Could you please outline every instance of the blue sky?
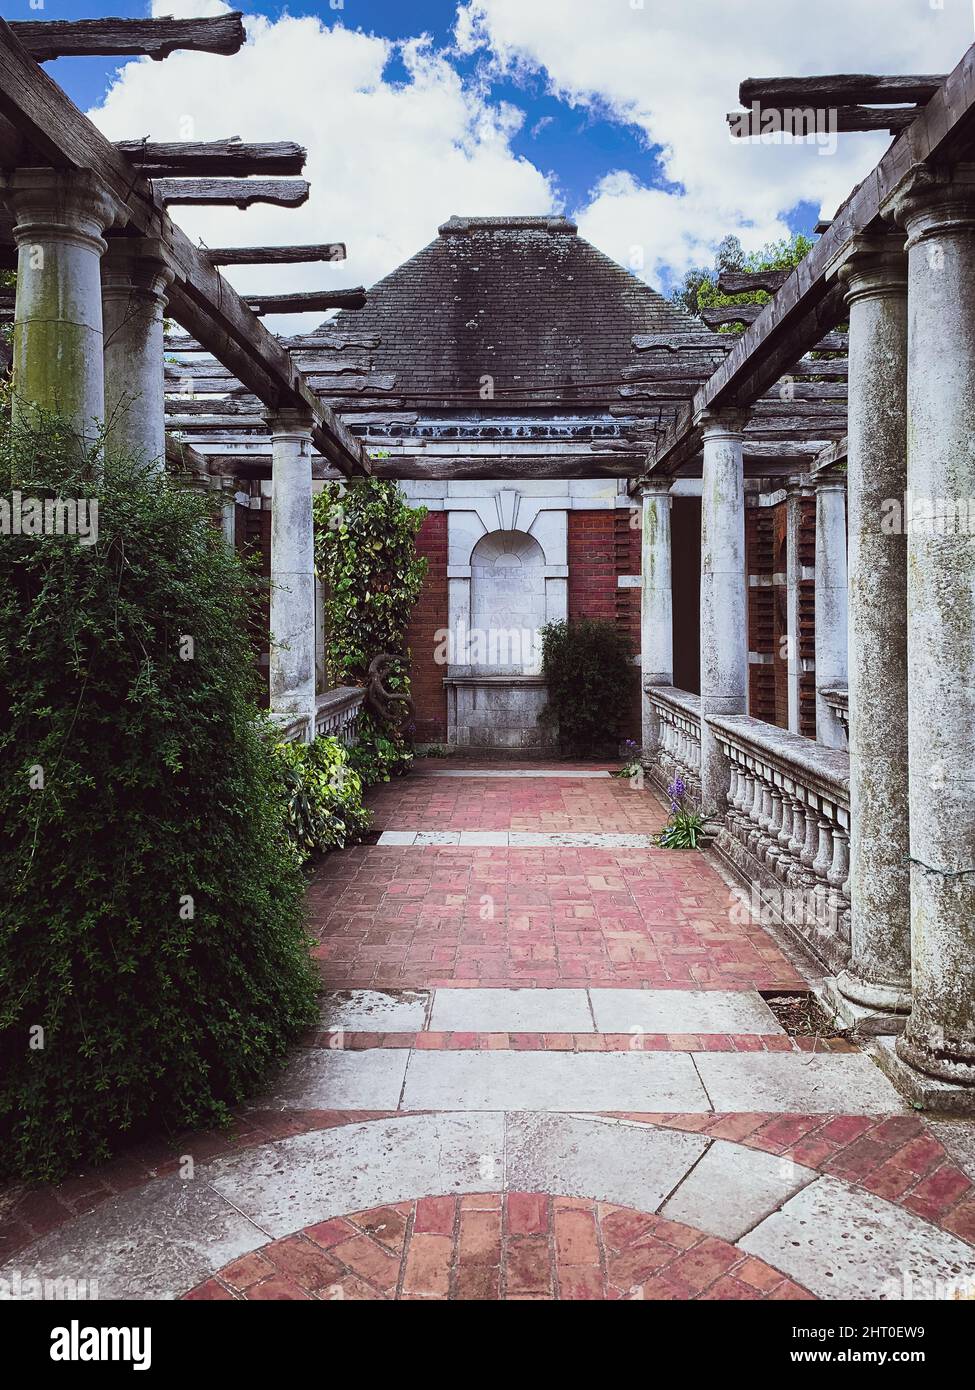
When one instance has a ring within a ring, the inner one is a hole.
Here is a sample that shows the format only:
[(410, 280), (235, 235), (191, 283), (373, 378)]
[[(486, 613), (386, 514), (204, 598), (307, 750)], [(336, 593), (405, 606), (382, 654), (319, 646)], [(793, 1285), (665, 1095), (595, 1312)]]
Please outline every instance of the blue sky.
[[(346, 239), (350, 261), (334, 271), (335, 283), (372, 283), (435, 236), (439, 220), (456, 213), (566, 212), (578, 218), (581, 233), (650, 283), (668, 292), (690, 266), (709, 262), (723, 234), (737, 232), (748, 250), (794, 230), (809, 232), (822, 213), (830, 214), (887, 147), (885, 135), (843, 136), (836, 151), (730, 144), (724, 120), (744, 76), (843, 71), (945, 71), (956, 63), (972, 37), (972, 0), (882, 0), (887, 23), (878, 26), (875, 0), (750, 0), (747, 25), (731, 0), (347, 0), (337, 9), (324, 0), (253, 0), (241, 8), (268, 23), (251, 23), (246, 51), (232, 58), (179, 54), (162, 63), (129, 63), (118, 80), (118, 59), (64, 59), (47, 69), (112, 138), (185, 139), (172, 126), (178, 111), (194, 114), (196, 138), (297, 139), (308, 148), (312, 199), (301, 212), (179, 209), (179, 219), (191, 234), (221, 241)], [(149, 13), (149, 0), (43, 0), (43, 10), (31, 10), (29, 0), (0, 0), (5, 18), (82, 18)], [(214, 0), (157, 0), (158, 12), (194, 13)]]

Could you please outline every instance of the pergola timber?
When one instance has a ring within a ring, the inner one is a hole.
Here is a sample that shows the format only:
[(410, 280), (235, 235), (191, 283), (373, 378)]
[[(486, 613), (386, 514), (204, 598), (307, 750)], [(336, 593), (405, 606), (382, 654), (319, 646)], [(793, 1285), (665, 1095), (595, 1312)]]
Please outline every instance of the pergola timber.
[(741, 105), (750, 106), (756, 101), (762, 106), (779, 107), (805, 105), (832, 106), (836, 105), (927, 104), (947, 79), (947, 75), (881, 76), (861, 74), (810, 77), (750, 78), (743, 80), (738, 88)]
[(975, 134), (975, 45), (967, 52), (913, 121), (841, 207), (829, 227), (739, 339), (721, 365), (682, 410), (651, 458), (651, 473), (673, 474), (697, 450), (701, 432), (694, 422), (704, 411), (750, 406), (845, 317), (844, 291), (830, 274), (856, 237), (879, 226), (883, 207), (912, 170), (956, 159), (968, 149)]
[(155, 142), (147, 140), (116, 141), (115, 146), (147, 177), (155, 179), (201, 176), (217, 177), (252, 176), (284, 176), (301, 175), (306, 162), (307, 151), (295, 142), (244, 142), (238, 136), (222, 140), (179, 142)]
[(33, 146), (36, 162), (62, 169), (93, 172), (125, 211), (125, 233), (158, 240), (174, 276), (167, 293), (171, 314), (184, 329), (224, 363), (272, 412), (298, 409), (312, 418), (315, 446), (343, 471), (352, 474), (367, 474), (370, 468), (360, 444), (310, 388), (285, 348), (272, 336), (200, 249), (173, 223), (152, 186), (76, 107), (19, 42), (10, 26), (0, 19), (0, 112)]
[(160, 178), (152, 175), (154, 193), (167, 205), (218, 205), (233, 206), (243, 209), (257, 203), (293, 208), (303, 205), (308, 200), (311, 185), (304, 179), (190, 178)]
[(360, 286), (355, 288), (260, 295), (246, 294), (246, 301), (257, 316), (280, 313), (293, 313), (339, 309), (359, 309), (364, 307), (367, 301), (366, 290)]
[(727, 294), (748, 293), (756, 291), (765, 291), (774, 295), (791, 273), (791, 268), (751, 271), (735, 271), (725, 270), (720, 273), (717, 283), (718, 291)]
[(179, 49), (232, 56), (242, 48), (245, 38), (242, 12), (208, 18), (182, 19), (140, 19), (106, 18), (68, 21), (12, 22), (10, 28), (26, 51), (39, 63), (65, 56), (146, 56), (160, 61)]
[(213, 265), (244, 265), (285, 264), (340, 261), (346, 259), (347, 249), (343, 242), (331, 243), (270, 247), (205, 248), (207, 256)]
[[(751, 112), (728, 112), (726, 118), (732, 138), (748, 139), (767, 133), (762, 129), (770, 117), (774, 119), (773, 129), (789, 132), (800, 138), (814, 133), (820, 128), (838, 133), (851, 133), (876, 130), (887, 130), (897, 135), (911, 124), (921, 108), (916, 106), (875, 108), (864, 106), (828, 107), (821, 112), (811, 107), (780, 107), (765, 105), (760, 108), (756, 106)], [(820, 127), (816, 123), (820, 114), (825, 118)]]

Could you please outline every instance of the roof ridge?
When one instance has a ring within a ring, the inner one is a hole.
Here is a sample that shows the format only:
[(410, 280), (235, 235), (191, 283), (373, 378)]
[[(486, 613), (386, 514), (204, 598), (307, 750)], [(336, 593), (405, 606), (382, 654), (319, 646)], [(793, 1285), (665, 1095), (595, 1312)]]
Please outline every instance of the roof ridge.
[(464, 235), (474, 231), (513, 231), (530, 230), (573, 235), (577, 233), (577, 224), (567, 217), (560, 215), (527, 215), (461, 216), (454, 214), (449, 220), (438, 227), (440, 237), (452, 235)]

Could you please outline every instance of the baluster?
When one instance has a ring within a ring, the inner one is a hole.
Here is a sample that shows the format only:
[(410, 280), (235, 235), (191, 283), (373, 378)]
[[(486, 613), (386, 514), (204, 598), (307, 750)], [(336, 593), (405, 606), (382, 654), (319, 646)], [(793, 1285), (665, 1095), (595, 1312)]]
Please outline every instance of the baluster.
[(763, 857), (766, 864), (775, 872), (777, 867), (779, 852), (779, 836), (782, 826), (783, 798), (780, 790), (773, 782), (770, 787), (771, 812), (768, 825), (767, 842), (764, 847)]

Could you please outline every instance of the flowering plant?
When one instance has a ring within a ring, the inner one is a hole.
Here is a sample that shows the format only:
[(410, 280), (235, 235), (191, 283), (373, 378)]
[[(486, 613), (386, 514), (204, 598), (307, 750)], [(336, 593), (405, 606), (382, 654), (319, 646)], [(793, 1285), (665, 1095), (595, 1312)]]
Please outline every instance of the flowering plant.
[(703, 823), (700, 815), (685, 808), (683, 803), (687, 788), (683, 777), (678, 773), (668, 786), (667, 793), (670, 800), (671, 815), (670, 819), (656, 840), (659, 847), (671, 849), (696, 849), (703, 829)]

